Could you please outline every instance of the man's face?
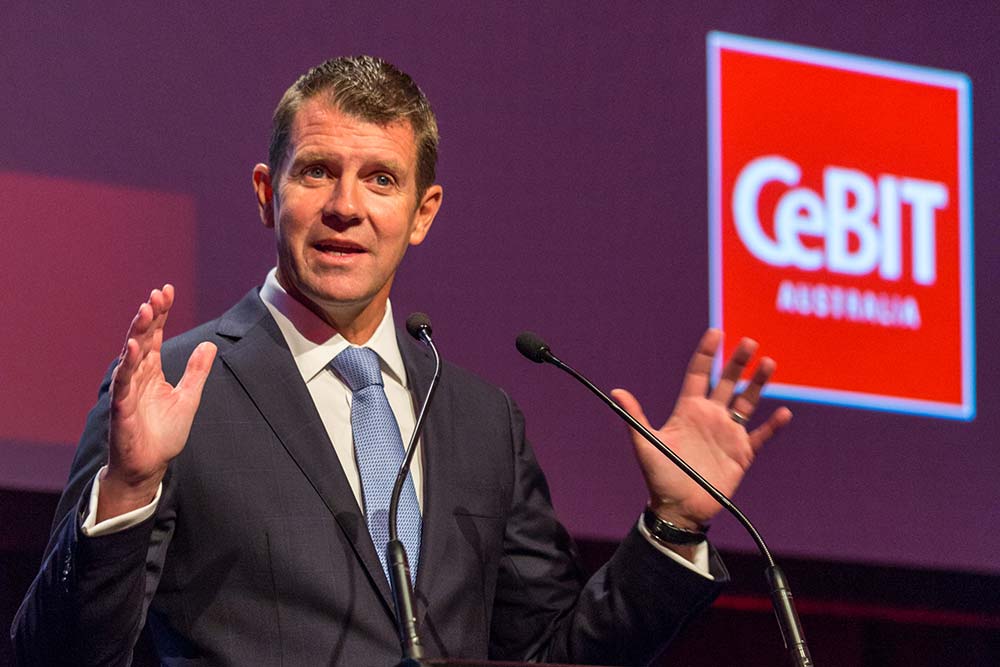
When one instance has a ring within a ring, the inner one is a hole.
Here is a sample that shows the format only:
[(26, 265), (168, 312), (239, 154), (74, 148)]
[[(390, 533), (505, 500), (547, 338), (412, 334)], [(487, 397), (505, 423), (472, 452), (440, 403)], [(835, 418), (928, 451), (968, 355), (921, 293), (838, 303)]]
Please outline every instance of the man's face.
[(441, 187), (434, 185), (417, 199), (417, 156), (413, 129), (407, 120), (381, 127), (346, 114), (318, 97), (303, 102), (292, 123), (288, 152), (280, 174), (269, 174), (266, 165), (257, 165), (253, 176), (263, 223), (276, 231), (279, 282), (290, 294), (325, 319), (342, 325), (345, 317), (351, 320), (367, 315), (380, 318), (396, 271), (408, 246), (422, 243), (441, 202)]

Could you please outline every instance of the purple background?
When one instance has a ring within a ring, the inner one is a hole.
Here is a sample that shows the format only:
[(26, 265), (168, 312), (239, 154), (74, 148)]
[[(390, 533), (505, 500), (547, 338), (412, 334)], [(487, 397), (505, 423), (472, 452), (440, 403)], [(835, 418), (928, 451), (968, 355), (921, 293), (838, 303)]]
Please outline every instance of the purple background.
[[(761, 456), (736, 498), (779, 554), (1000, 572), (996, 445), (998, 356), (989, 334), (996, 328), (997, 182), (1000, 175), (996, 36), (1000, 12), (995, 2), (963, 3), (961, 11), (926, 2), (807, 2), (796, 3), (631, 3), (451, 3), (387, 5), (319, 2), (132, 4), (59, 7), (21, 1), (5, 5), (0, 55), (0, 169), (185, 194), (197, 203), (195, 292), (177, 295), (195, 302), (198, 319), (214, 317), (261, 279), (274, 260), (273, 238), (258, 222), (250, 185), (250, 168), (266, 156), (270, 115), (281, 93), (301, 71), (333, 54), (372, 53), (394, 62), (420, 82), (437, 111), (442, 133), (439, 173), (446, 201), (426, 244), (410, 252), (393, 296), (397, 316), (419, 309), (431, 314), (442, 353), (511, 391), (528, 416), (529, 434), (550, 477), (557, 509), (575, 535), (618, 538), (636, 518), (644, 502), (643, 486), (622, 426), (567, 376), (523, 361), (513, 350), (513, 336), (526, 327), (542, 333), (558, 352), (606, 388), (623, 385), (635, 391), (654, 421), (667, 416), (690, 350), (708, 322), (705, 35), (720, 30), (963, 72), (972, 77), (976, 237), (978, 417), (970, 423), (795, 403), (796, 421)], [(64, 480), (71, 448), (56, 443), (0, 442), (0, 484), (53, 489)], [(44, 246), (28, 256), (4, 257), (3, 288), (30, 298), (32, 281), (83, 280), (48, 264)], [(118, 286), (128, 303), (138, 303), (164, 276), (144, 273), (149, 244), (122, 248), (139, 280)], [(720, 546), (749, 550), (753, 546), (730, 518), (719, 518), (711, 535)], [(93, 361), (92, 386), (122, 343), (108, 339), (105, 353)], [(72, 305), (51, 304), (51, 327), (72, 326)], [(23, 379), (3, 377), (6, 395)], [(58, 374), (39, 359), (39, 376)], [(7, 233), (20, 233), (16, 221), (4, 220)], [(119, 314), (123, 330), (133, 310)], [(73, 218), (46, 221), (71, 227)]]

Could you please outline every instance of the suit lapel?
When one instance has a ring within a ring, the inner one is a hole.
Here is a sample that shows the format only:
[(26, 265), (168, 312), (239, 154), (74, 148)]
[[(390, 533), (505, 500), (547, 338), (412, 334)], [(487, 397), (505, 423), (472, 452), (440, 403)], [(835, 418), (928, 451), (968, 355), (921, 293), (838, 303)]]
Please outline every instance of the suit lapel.
[(366, 571), (373, 586), (377, 589), (388, 612), (393, 613), (391, 592), (357, 502), (310, 395), (279, 329), (260, 299), (256, 290), (252, 291), (220, 320), (218, 331), (220, 335), (236, 339), (233, 345), (220, 355), (223, 362), (239, 381), (283, 446), (332, 513)]

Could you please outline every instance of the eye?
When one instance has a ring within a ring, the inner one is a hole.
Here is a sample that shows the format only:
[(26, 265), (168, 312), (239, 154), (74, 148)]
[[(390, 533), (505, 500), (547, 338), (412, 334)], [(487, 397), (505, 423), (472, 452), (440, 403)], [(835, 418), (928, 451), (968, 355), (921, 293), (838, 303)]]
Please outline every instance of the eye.
[(394, 183), (393, 178), (387, 174), (381, 173), (383, 174), (376, 174), (373, 178), (373, 182), (380, 187), (391, 187)]
[(326, 170), (321, 166), (317, 165), (313, 165), (305, 168), (302, 172), (305, 177), (319, 179), (326, 177)]

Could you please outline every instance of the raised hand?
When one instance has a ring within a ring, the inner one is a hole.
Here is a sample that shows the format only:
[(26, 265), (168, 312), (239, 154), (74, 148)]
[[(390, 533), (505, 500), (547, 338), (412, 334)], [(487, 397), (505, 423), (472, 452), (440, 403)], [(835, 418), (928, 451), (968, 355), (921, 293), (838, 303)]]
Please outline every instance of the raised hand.
[(142, 304), (131, 323), (120, 359), (113, 375), (110, 393), (109, 458), (107, 471), (101, 481), (97, 521), (102, 521), (148, 504), (153, 498), (169, 462), (181, 452), (186, 442), (216, 350), (212, 343), (204, 342), (197, 346), (189, 358), (184, 374), (175, 388), (165, 380), (160, 357), (164, 327), (174, 300), (174, 288), (169, 284), (152, 292), (147, 302)]
[[(719, 490), (729, 496), (734, 492), (761, 446), (778, 430), (791, 420), (791, 412), (785, 407), (778, 408), (759, 426), (749, 433), (744, 424), (754, 412), (762, 389), (775, 370), (776, 363), (766, 356), (760, 360), (746, 389), (738, 395), (735, 391), (739, 378), (757, 349), (757, 343), (750, 339), (742, 339), (725, 365), (717, 386), (709, 392), (712, 364), (722, 342), (722, 331), (710, 328), (703, 336), (689, 363), (678, 400), (667, 422), (657, 430), (650, 424), (636, 398), (626, 390), (616, 389), (611, 393), (619, 405), (655, 434)], [(721, 508), (707, 493), (637, 433), (632, 431), (633, 444), (650, 493), (650, 506), (661, 518), (692, 530), (711, 519)]]

